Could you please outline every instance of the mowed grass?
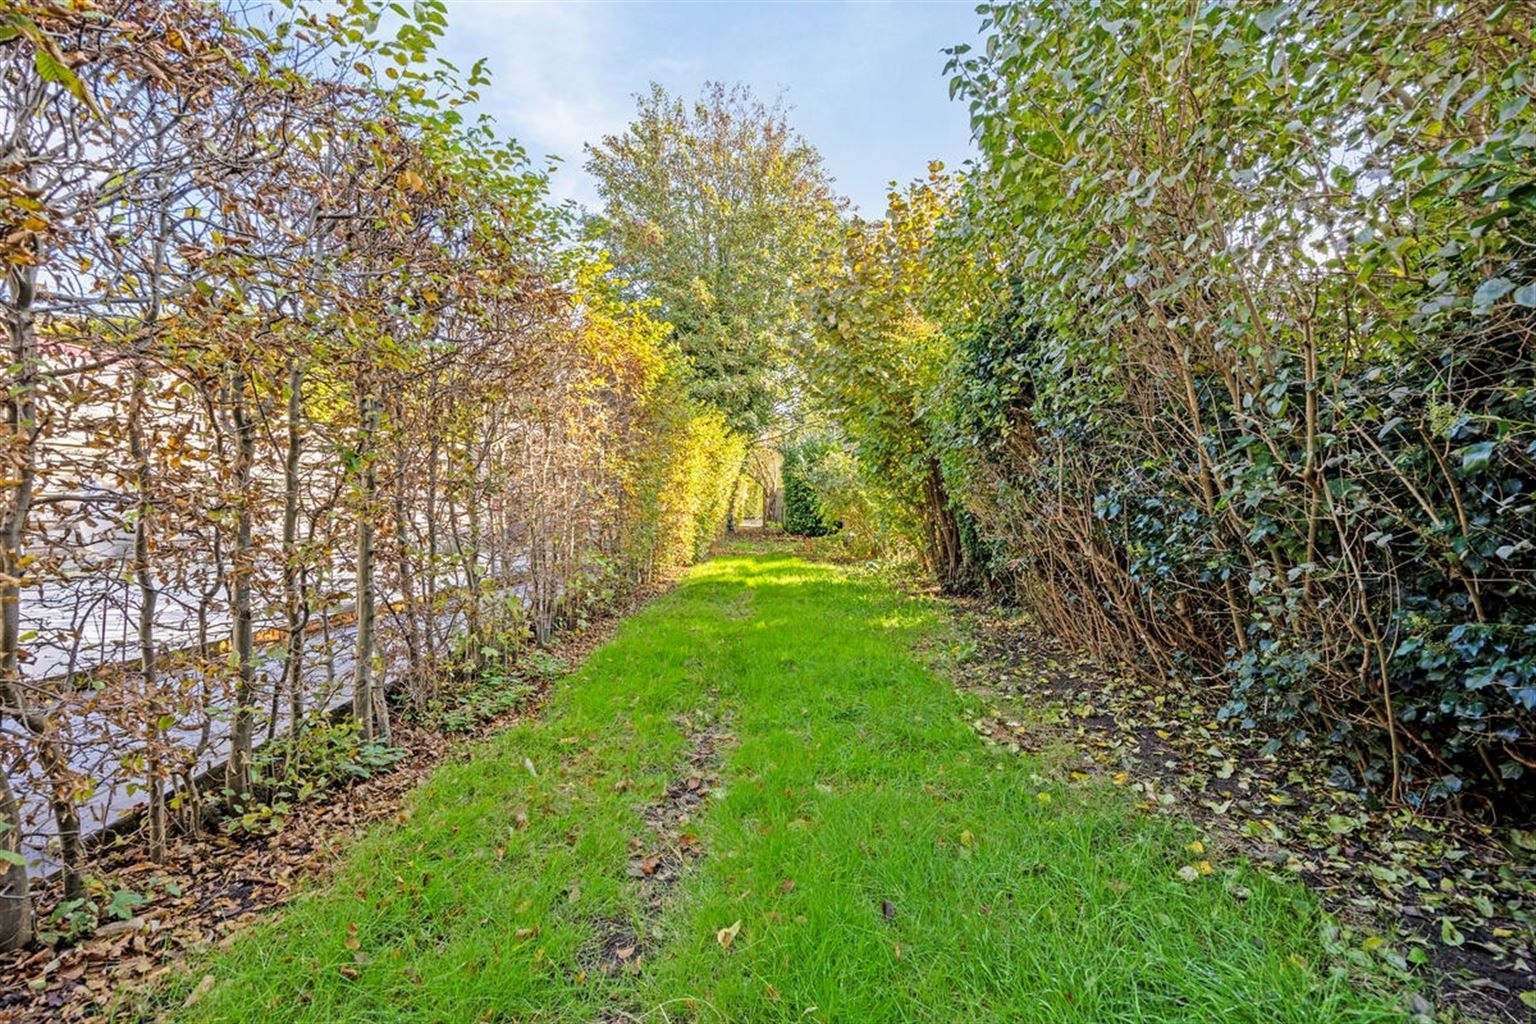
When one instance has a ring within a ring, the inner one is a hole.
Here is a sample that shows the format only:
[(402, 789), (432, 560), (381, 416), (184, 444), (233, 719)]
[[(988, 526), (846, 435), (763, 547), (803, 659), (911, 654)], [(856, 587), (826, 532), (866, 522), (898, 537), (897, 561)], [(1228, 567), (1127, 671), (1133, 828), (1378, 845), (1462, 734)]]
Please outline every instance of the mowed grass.
[[(633, 619), (575, 675), (561, 682), (545, 714), (475, 746), (431, 776), (398, 821), (360, 840), (337, 876), (195, 969), (162, 1003), (176, 1008), (205, 973), (216, 983), (180, 1015), (186, 1021), (821, 1022), (1294, 1022), (1402, 1020), (1399, 1012), (1332, 973), (1319, 945), (1320, 917), (1304, 890), (1216, 858), (1211, 875), (1180, 881), (1194, 831), (1132, 810), (1123, 790), (1103, 782), (1045, 783), (1039, 762), (986, 749), (966, 724), (982, 709), (926, 663), (920, 651), (946, 645), (942, 610), (846, 570), (770, 551), (738, 549), (694, 569), (680, 587)], [(626, 868), (632, 841), (655, 847), (640, 810), (662, 796), (686, 752), (685, 719), (705, 723), (725, 714), (735, 742), (723, 747), (722, 786), (690, 825), (707, 851), (652, 918)], [(645, 931), (640, 971), (611, 974), (591, 970), (592, 951), (615, 919)], [(728, 948), (716, 933), (741, 922)]]

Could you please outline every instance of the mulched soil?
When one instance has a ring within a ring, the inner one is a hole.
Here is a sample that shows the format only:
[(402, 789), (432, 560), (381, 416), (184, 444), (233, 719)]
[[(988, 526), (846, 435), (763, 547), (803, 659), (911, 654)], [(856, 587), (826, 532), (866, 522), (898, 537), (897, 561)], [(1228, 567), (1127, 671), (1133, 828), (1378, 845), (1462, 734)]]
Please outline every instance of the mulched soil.
[[(518, 708), (486, 722), (469, 734), (451, 738), (408, 722), (397, 724), (392, 740), (407, 753), (390, 768), (343, 789), (326, 790), (322, 799), (296, 806), (278, 831), (268, 835), (206, 833), (177, 839), (164, 864), (148, 861), (143, 844), (133, 835), (95, 857), (91, 871), (112, 889), (129, 889), (151, 895), (130, 920), (106, 924), (90, 937), (66, 948), (41, 945), (0, 955), (0, 1024), (33, 1024), (98, 1020), (111, 999), (150, 988), (178, 968), (190, 953), (225, 943), (250, 920), (285, 903), (299, 886), (323, 878), (336, 865), (351, 841), (374, 822), (400, 818), (403, 799), (441, 762), (470, 754), (468, 742), (540, 712), (552, 684), (545, 678)], [(598, 621), (583, 633), (560, 636), (545, 652), (572, 669), (611, 637), (623, 617), (671, 588), (671, 580), (640, 594), (624, 614)], [(59, 897), (46, 887), (34, 894), (41, 914), (47, 914)]]
[(987, 701), (987, 714), (972, 723), (983, 741), (1000, 749), (1044, 754), (1054, 770), (1073, 778), (1104, 777), (1131, 790), (1142, 808), (1192, 821), (1207, 834), (1205, 859), (1226, 854), (1242, 856), (1276, 874), (1301, 878), (1338, 922), (1327, 935), (1331, 953), (1344, 963), (1426, 980), (1426, 990), (1409, 1005), (1411, 1020), (1533, 1022), (1536, 1012), (1536, 831), (1482, 825), (1373, 805), (1355, 793), (1328, 785), (1332, 765), (1327, 747), (1265, 749), (1270, 737), (1217, 722), (1218, 694), (1192, 685), (1148, 684), (1074, 653), (1014, 616), (959, 599), (950, 603), (970, 638), (958, 672), (964, 687)]

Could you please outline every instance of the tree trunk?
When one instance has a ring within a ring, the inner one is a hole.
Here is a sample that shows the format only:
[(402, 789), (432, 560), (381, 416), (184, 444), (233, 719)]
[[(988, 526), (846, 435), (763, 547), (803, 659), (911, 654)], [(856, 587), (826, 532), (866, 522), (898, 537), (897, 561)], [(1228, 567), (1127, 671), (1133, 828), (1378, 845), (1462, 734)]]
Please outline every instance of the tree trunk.
[(358, 510), (355, 591), (356, 641), (353, 681), (353, 710), (363, 737), (370, 740), (378, 738), (377, 705), (373, 670), (375, 619), (373, 510), (377, 486), (376, 472), (373, 465), (373, 445), (379, 419), (378, 406), (364, 385), (358, 396), (359, 430), (356, 456), (358, 461)]
[[(408, 509), (406, 485), (408, 466), (406, 450), (404, 444), (395, 444), (395, 461), (393, 487), (394, 526), (396, 563), (399, 576), (409, 679), (412, 691), (425, 677), (422, 655), (421, 611), (417, 600), (415, 570), (411, 557), (410, 542), (411, 523)], [(404, 412), (396, 405), (396, 416)]]
[(952, 592), (964, 589), (967, 583), (966, 555), (960, 538), (958, 522), (937, 463), (930, 460), (924, 484), (925, 524), (928, 537), (929, 556), (934, 574), (943, 589)]
[(5, 712), (19, 721), (32, 737), (39, 763), (50, 783), (50, 804), (57, 825), (66, 898), (77, 898), (82, 890), (82, 854), (78, 811), (75, 806), (68, 759), (46, 716), (32, 711), (20, 673), (20, 598), (26, 575), (26, 523), (31, 507), (37, 471), (35, 390), (38, 383), (38, 357), (32, 309), (37, 279), (36, 266), (12, 266), (6, 276), (9, 285), (8, 342), (14, 371), (5, 404), (6, 436), (9, 449), (3, 470), (9, 478), (8, 499), (0, 517), (0, 683), (4, 688)]
[(0, 951), (16, 949), (29, 944), (33, 937), (33, 915), (28, 874), (25, 863), (21, 858), (21, 820), (19, 806), (10, 785), (8, 772), (0, 770), (0, 850), (9, 855), (0, 864)]
[(232, 553), (231, 600), (234, 624), (233, 645), (237, 668), (234, 720), (227, 776), (228, 786), (239, 798), (247, 795), (253, 786), (251, 759), (254, 722), (255, 664), (253, 636), (252, 579), (254, 571), (253, 542), (253, 498), (251, 488), (256, 439), (255, 423), (246, 410), (243, 371), (237, 368), (232, 372), (231, 389), (232, 415), (236, 444), (235, 478), (238, 490), (235, 547)]
[(157, 651), (154, 632), (158, 596), (151, 565), (150, 539), (154, 512), (150, 493), (153, 485), (151, 459), (144, 434), (144, 425), (148, 371), (144, 359), (135, 359), (128, 419), (130, 455), (133, 460), (136, 498), (134, 529), (134, 574), (139, 593), (138, 640), (140, 655), (140, 681), (143, 697), (145, 752), (145, 770), (148, 804), (149, 852), (151, 860), (163, 862), (167, 851), (166, 776), (163, 761), (163, 731), (160, 725), (163, 712), (158, 692)]
[[(302, 395), (303, 367), (298, 358), (290, 360), (288, 378), (287, 445), (284, 466), (284, 511), (282, 533), (283, 584), (285, 604), (287, 650), (284, 665), (284, 679), (289, 698), (290, 734), (296, 736), (304, 710), (303, 671), (304, 634), (308, 619), (308, 606), (302, 570), (303, 555), (298, 548), (300, 469), (302, 449), (301, 419), (303, 414)], [(273, 720), (275, 728), (276, 711), (274, 706)], [(274, 687), (274, 705), (278, 694)]]

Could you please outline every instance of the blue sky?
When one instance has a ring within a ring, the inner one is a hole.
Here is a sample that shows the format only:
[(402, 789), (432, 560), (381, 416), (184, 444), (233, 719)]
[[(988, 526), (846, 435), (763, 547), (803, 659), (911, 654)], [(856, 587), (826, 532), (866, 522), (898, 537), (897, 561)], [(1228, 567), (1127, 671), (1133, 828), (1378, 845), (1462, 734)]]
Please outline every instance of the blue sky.
[(553, 182), (556, 198), (594, 204), (595, 191), (583, 170), (582, 144), (621, 130), (633, 112), (634, 96), (655, 79), (672, 92), (695, 97), (704, 81), (744, 82), (765, 99), (783, 92), (796, 126), (822, 153), (838, 187), (868, 217), (883, 213), (887, 181), (921, 176), (931, 158), (956, 168), (971, 151), (965, 107), (948, 101), (942, 47), (973, 40), (979, 21), (970, 0), (747, 2), (582, 2), (578, 0), (449, 0), (449, 28), (441, 44), (442, 54), (464, 69), (478, 57), (487, 57), (494, 81), (483, 92), (482, 108), (538, 159), (553, 153), (565, 159)]

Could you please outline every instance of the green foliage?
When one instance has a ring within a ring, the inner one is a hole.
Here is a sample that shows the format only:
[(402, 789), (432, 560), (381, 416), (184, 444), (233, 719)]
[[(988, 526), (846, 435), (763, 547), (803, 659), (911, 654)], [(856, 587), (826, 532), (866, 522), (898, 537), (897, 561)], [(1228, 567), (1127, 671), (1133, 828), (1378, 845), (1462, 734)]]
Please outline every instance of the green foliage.
[(808, 478), (809, 464), (816, 455), (800, 450), (785, 452), (782, 471), (784, 498), (784, 511), (783, 528), (786, 533), (808, 537), (824, 536), (836, 532), (839, 524), (827, 516), (817, 492)]
[(844, 555), (857, 559), (910, 558), (913, 553), (902, 528), (906, 524), (892, 522), (892, 513), (901, 511), (901, 505), (881, 492), (870, 480), (868, 472), (849, 445), (844, 442), (829, 445), (813, 459), (803, 460), (796, 471), (813, 494), (824, 518), (837, 525), (836, 538)]
[(67, 944), (91, 935), (103, 924), (115, 920), (127, 920), (132, 917), (134, 908), (146, 902), (146, 897), (137, 891), (128, 889), (109, 889), (96, 880), (90, 879), (86, 887), (86, 895), (60, 900), (40, 922), (36, 934), (37, 940), (47, 945)]
[(137, 888), (128, 888), (116, 883), (112, 879), (86, 876), (80, 896), (59, 900), (38, 923), (36, 939), (47, 945), (67, 945), (88, 937), (105, 924), (132, 920), (140, 909), (160, 896), (180, 897), (183, 893), (180, 884), (169, 878), (157, 876), (136, 881)]
[[(631, 559), (646, 567), (647, 578), (703, 558), (723, 530), (736, 474), (745, 457), (746, 443), (729, 429), (723, 414), (673, 391), (675, 398), (650, 408), (648, 428), (654, 441), (635, 462), (629, 484), (632, 503), (643, 517), (631, 536)], [(669, 377), (663, 387), (680, 390), (683, 378), (675, 374)]]
[(315, 800), (331, 789), (364, 780), (400, 761), (406, 751), (361, 735), (358, 723), (354, 719), (335, 720), (313, 714), (280, 740), (269, 743), (252, 753), (253, 795), (247, 798), (228, 790), (224, 795), (231, 801), (228, 815), (221, 824), (225, 831), (261, 835), (280, 831), (295, 804)]
[(976, 519), (991, 568), (1051, 627), (1151, 671), (1223, 675), (1232, 685), (1226, 714), (1241, 727), (1266, 721), (1290, 738), (1321, 732), (1342, 752), (1335, 781), (1412, 803), (1476, 789), (1485, 798), (1517, 798), (1536, 753), (1536, 404), (1531, 343), (1536, 306), (1536, 134), (1528, 10), (1388, 1), (1356, 5), (1190, 6), (1174, 2), (985, 6), (986, 46), (953, 50), (954, 91), (969, 103), (983, 158), (947, 238), (989, 276), (980, 305), (946, 321), (956, 354), (942, 394), (947, 473)]
[(782, 105), (765, 105), (744, 88), (709, 85), (692, 105), (654, 85), (637, 100), (637, 117), (624, 132), (589, 148), (588, 168), (606, 205), (597, 229), (621, 273), (657, 303), (691, 369), (688, 386), (695, 397), (724, 414), (731, 431), (756, 438), (774, 418), (786, 340), (796, 329), (795, 286), (808, 274), (819, 239), (835, 230), (837, 207), (819, 154), (788, 125)]
[(533, 688), (519, 678), (488, 672), (472, 685), (454, 694), (452, 704), (442, 708), (432, 716), (431, 721), (442, 732), (452, 735), (471, 732), (482, 725), (518, 708), (525, 703)]
[(955, 183), (935, 163), (927, 181), (891, 193), (885, 220), (850, 224), (840, 244), (828, 249), (815, 285), (806, 289), (804, 300), (812, 329), (803, 339), (798, 352), (811, 397), (848, 435), (869, 484), (867, 495), (888, 507), (881, 519), (904, 530), (908, 547), (919, 552), (935, 576), (949, 589), (966, 589), (973, 581), (968, 548), (962, 543), (958, 508), (940, 468), (945, 446), (934, 400), (950, 358), (951, 342), (941, 324), (958, 306), (940, 273), (940, 262), (934, 252), (936, 228), (951, 204)]

